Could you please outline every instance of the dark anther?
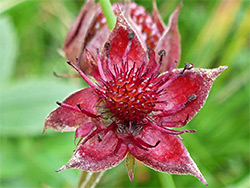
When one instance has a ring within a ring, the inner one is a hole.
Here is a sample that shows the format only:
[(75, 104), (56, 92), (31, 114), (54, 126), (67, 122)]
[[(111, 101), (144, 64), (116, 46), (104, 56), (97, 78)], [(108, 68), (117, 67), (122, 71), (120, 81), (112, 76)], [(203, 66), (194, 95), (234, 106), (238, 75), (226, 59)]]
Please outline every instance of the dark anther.
[(62, 103), (57, 101), (56, 104), (60, 106), (62, 105)]
[(158, 140), (156, 144), (155, 143), (154, 147), (158, 146), (161, 141), (162, 140)]
[(188, 99), (192, 101), (196, 99), (197, 97), (198, 96), (194, 94), (190, 94), (192, 95), (188, 96)]
[(80, 65), (79, 58), (76, 57), (76, 64), (79, 69), (80, 69)]
[(101, 142), (102, 140), (101, 136), (99, 134), (98, 136), (97, 139), (98, 137), (98, 142)]
[(193, 68), (193, 64), (189, 63), (185, 63), (185, 66), (183, 70), (181, 70), (183, 71), (179, 73), (182, 74), (186, 71), (184, 70), (189, 70)]
[(105, 43), (105, 46), (107, 58), (109, 58), (109, 51), (111, 46), (110, 43)]
[(191, 63), (185, 63), (185, 69), (188, 70), (192, 69), (193, 68), (193, 64)]
[(81, 111), (82, 109), (79, 103), (78, 102), (77, 106)]
[(53, 75), (57, 77), (61, 77), (54, 71), (53, 70)]
[(105, 49), (108, 50), (109, 50), (111, 46), (110, 43), (105, 43)]
[(134, 39), (134, 34), (135, 36), (134, 31), (133, 32), (132, 30), (128, 32), (128, 39), (130, 40)]
[(189, 100), (184, 104), (186, 105), (193, 101), (197, 98), (197, 95), (193, 94), (192, 94), (189, 96), (188, 97)]
[(68, 61), (67, 60), (67, 64), (72, 65), (72, 62)]
[(118, 141), (114, 151), (113, 152), (115, 156), (118, 156), (118, 151), (120, 150), (121, 146), (121, 144), (124, 142), (122, 140), (118, 138)]
[(68, 74), (58, 74), (54, 71), (53, 70), (53, 75), (60, 78), (67, 78), (74, 77)]
[(166, 54), (166, 51), (163, 49), (159, 51), (158, 54), (158, 55), (163, 56), (167, 55)]
[(166, 51), (163, 49), (159, 51), (158, 54), (159, 56), (160, 54), (160, 61), (162, 61), (164, 55), (165, 56), (166, 55)]

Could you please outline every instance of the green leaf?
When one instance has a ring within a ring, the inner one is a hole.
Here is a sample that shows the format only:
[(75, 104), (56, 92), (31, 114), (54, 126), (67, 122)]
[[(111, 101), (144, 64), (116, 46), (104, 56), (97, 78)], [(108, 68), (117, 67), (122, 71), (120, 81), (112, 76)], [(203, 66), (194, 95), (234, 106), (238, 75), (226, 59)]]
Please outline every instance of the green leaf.
[(1, 92), (0, 98), (1, 96), (0, 106), (1, 116), (0, 120), (1, 124), (1, 135), (8, 136), (21, 136), (38, 135), (42, 134), (44, 119), (53, 109), (57, 107), (55, 103), (56, 101), (60, 101), (67, 96), (72, 92), (76, 90), (75, 86), (69, 83), (65, 83), (60, 81), (50, 80), (31, 80), (27, 81), (20, 82), (10, 86)]
[(17, 56), (17, 46), (18, 48), (17, 38), (14, 27), (11, 20), (7, 17), (0, 17), (0, 26), (1, 30), (0, 39), (0, 49), (1, 69), (0, 76), (1, 82), (5, 81), (6, 80), (10, 77), (14, 67), (16, 58)]

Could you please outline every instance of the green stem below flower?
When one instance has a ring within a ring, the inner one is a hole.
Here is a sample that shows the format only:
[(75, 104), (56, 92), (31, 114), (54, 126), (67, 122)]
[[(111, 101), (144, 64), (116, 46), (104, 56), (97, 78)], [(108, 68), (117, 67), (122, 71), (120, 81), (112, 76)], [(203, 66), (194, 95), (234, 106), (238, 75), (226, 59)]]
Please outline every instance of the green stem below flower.
[(160, 181), (163, 187), (172, 188), (176, 188), (176, 187), (171, 174), (163, 173), (158, 173)]
[(109, 0), (100, 0), (100, 3), (105, 17), (107, 21), (107, 24), (110, 30), (114, 30), (113, 29), (115, 26), (116, 21), (116, 17), (112, 9), (112, 6)]
[(99, 172), (87, 172), (83, 171), (80, 178), (78, 185), (78, 188), (94, 188), (96, 185), (100, 180), (104, 172), (105, 171)]

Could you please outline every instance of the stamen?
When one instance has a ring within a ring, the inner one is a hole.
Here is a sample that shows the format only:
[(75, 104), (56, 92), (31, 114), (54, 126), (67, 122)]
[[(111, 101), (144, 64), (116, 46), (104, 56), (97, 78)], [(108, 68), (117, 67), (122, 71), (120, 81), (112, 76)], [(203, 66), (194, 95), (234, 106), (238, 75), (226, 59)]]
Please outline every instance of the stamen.
[(133, 122), (129, 121), (129, 133), (132, 133), (132, 123)]
[(167, 122), (167, 121), (161, 123), (161, 126), (166, 127), (174, 127), (178, 125), (181, 126), (183, 126), (187, 124), (189, 118), (189, 114), (184, 121)]
[(103, 68), (102, 67), (100, 57), (99, 50), (97, 47), (97, 64), (98, 68), (101, 78), (105, 81), (107, 81), (107, 79), (105, 75), (104, 74)]
[(121, 147), (122, 142), (123, 143), (122, 139), (118, 138), (118, 141), (116, 146), (114, 152), (113, 152), (115, 156), (118, 156), (118, 154), (117, 154)]
[[(173, 82), (183, 74), (184, 74), (185, 70), (191, 70), (189, 69), (193, 68), (193, 64), (189, 63), (185, 63), (185, 67), (183, 69), (180, 73), (175, 75), (166, 82), (160, 87), (158, 88), (161, 89), (165, 89)], [(167, 74), (166, 77), (167, 77), (171, 76)], [(164, 78), (165, 80), (167, 79), (165, 78)]]
[(59, 106), (67, 108), (78, 112), (82, 112), (76, 107), (65, 103), (57, 102), (55, 103), (59, 105)]
[(160, 50), (158, 54), (159, 56), (160, 54), (160, 58), (159, 61), (157, 65), (153, 71), (154, 72), (152, 72), (154, 76), (156, 76), (158, 71), (159, 71), (160, 68), (162, 64), (163, 56), (167, 55), (166, 54), (166, 52), (163, 48), (163, 50)]
[(160, 131), (168, 134), (177, 135), (185, 133), (193, 133), (197, 131), (195, 130), (188, 130), (178, 131), (166, 128), (161, 127), (151, 122), (150, 125)]
[(109, 52), (111, 46), (110, 43), (106, 43), (105, 46), (106, 51), (106, 55), (108, 63), (107, 62), (108, 66), (108, 69), (111, 70), (111, 61), (110, 57)]
[(175, 65), (179, 62), (176, 60), (175, 61), (172, 65), (168, 71), (169, 72), (165, 75), (167, 76), (164, 76), (163, 80), (166, 81), (172, 73), (173, 69), (177, 66)]
[(189, 100), (184, 104), (186, 105), (193, 101), (197, 98), (197, 95), (193, 94), (192, 94), (189, 96), (188, 97)]
[(155, 145), (151, 145), (145, 142), (140, 138), (137, 138), (136, 141), (142, 145), (148, 148), (153, 148), (157, 146), (158, 146), (158, 145), (161, 141), (162, 140), (158, 140)]
[(180, 74), (182, 74), (186, 71), (184, 70), (189, 70), (193, 68), (193, 64), (191, 63), (185, 63), (185, 66), (183, 70)]
[(111, 123), (100, 135), (101, 140), (107, 133), (117, 127), (117, 126), (116, 122)]
[(100, 118), (101, 116), (100, 115), (96, 115), (81, 108), (80, 104), (77, 104), (77, 106), (80, 110), (81, 112), (90, 117), (95, 118)]
[(107, 69), (107, 74), (109, 74), (111, 79), (115, 80), (115, 75), (111, 72), (110, 68), (108, 71)]
[[(80, 69), (73, 64), (72, 62), (68, 61), (66, 62), (71, 66), (76, 70), (77, 70), (80, 75), (93, 89), (96, 88), (95, 84), (80, 70), (82, 69)], [(76, 60), (77, 61), (79, 61), (77, 57)]]
[(127, 60), (128, 54), (131, 48), (132, 43), (132, 39), (134, 39), (134, 35), (135, 35), (133, 31), (131, 31), (128, 33), (128, 37), (129, 41), (123, 55), (122, 60), (122, 65), (124, 70), (124, 63), (128, 61)]
[(106, 54), (109, 59), (109, 51), (111, 46), (110, 43), (106, 43), (105, 45), (106, 53)]
[(81, 69), (80, 66), (80, 62), (78, 58), (76, 58), (76, 64), (77, 68)]
[(146, 63), (147, 58), (149, 55), (149, 50), (150, 48), (148, 46), (144, 56), (143, 61), (144, 62)]
[(114, 71), (117, 77), (119, 74), (119, 70), (117, 64), (114, 64)]
[(133, 136), (131, 136), (133, 135), (129, 136), (130, 140), (133, 144), (141, 149), (148, 151), (149, 149), (143, 146), (136, 140), (135, 140)]
[(165, 111), (164, 111), (160, 114), (156, 115), (159, 117), (162, 117), (171, 115), (179, 112), (184, 109), (187, 105), (188, 104), (196, 99), (198, 97), (194, 94), (190, 95), (188, 98), (190, 99), (184, 103), (180, 104), (173, 108), (169, 110)]
[(132, 72), (134, 72), (135, 68), (136, 61), (135, 63), (134, 61), (133, 66), (127, 74), (127, 78), (129, 78)]
[(58, 74), (54, 71), (53, 70), (53, 75), (60, 78), (68, 78), (77, 77), (78, 75), (76, 77), (76, 75), (62, 74)]
[(159, 62), (162, 62), (163, 56), (167, 55), (166, 54), (166, 51), (163, 49), (159, 51), (158, 54), (159, 56), (160, 54), (160, 58)]
[(94, 130), (94, 131), (85, 138), (81, 144), (84, 145), (86, 142), (97, 134), (101, 132), (103, 129), (102, 129), (98, 127)]

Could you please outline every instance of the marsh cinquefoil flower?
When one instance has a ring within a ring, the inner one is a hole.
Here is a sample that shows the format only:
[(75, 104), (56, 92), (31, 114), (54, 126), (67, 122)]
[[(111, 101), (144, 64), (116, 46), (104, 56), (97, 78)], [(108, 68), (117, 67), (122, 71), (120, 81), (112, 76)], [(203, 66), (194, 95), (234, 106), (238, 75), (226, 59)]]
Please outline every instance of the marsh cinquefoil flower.
[[(174, 58), (163, 49), (156, 55), (153, 49), (149, 52), (149, 56), (135, 30), (127, 20), (121, 11), (117, 10), (117, 22), (115, 27), (104, 44), (100, 54), (98, 49), (96, 58), (88, 56), (93, 62), (91, 72), (97, 82), (93, 83), (80, 67), (80, 61), (76, 59), (75, 64), (69, 61), (68, 62), (90, 86), (72, 94), (62, 102), (58, 102), (59, 107), (46, 118), (44, 130), (50, 128), (60, 131), (75, 131), (75, 139), (81, 138), (73, 155), (69, 162), (58, 171), (74, 168), (90, 171), (102, 171), (118, 165), (129, 153), (146, 165), (158, 171), (174, 174), (192, 174), (206, 184), (205, 180), (183, 144), (179, 134), (196, 132), (192, 130), (184, 130), (180, 131), (171, 129), (184, 126), (197, 114), (205, 102), (214, 80), (227, 66), (211, 69), (197, 69), (190, 63), (186, 63), (183, 69), (174, 69), (176, 62), (166, 65), (170, 61), (163, 61), (168, 54), (168, 59)], [(133, 175), (129, 174), (132, 180)]]

